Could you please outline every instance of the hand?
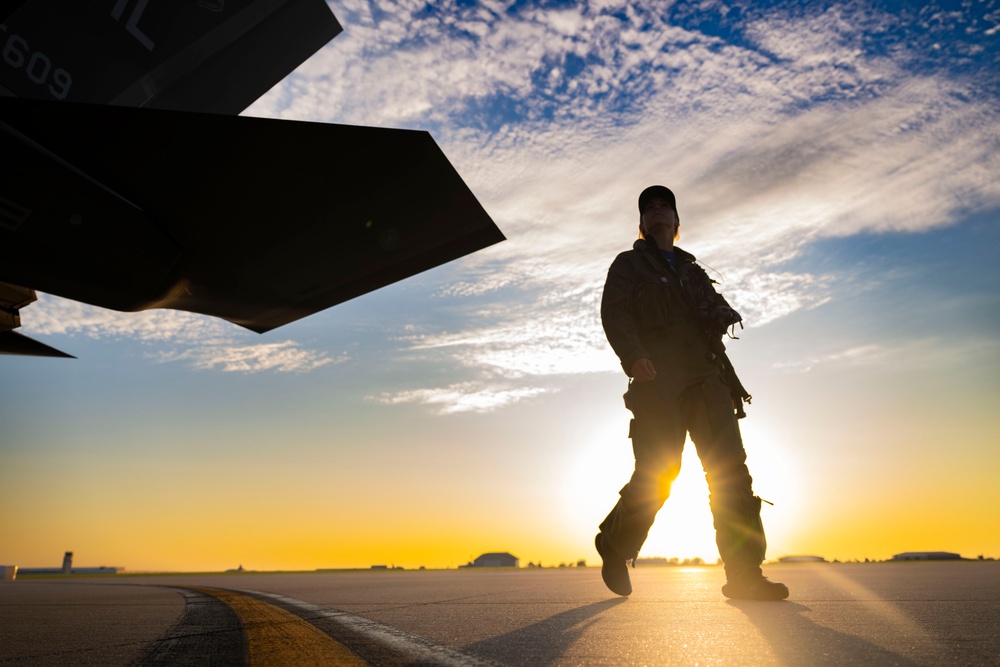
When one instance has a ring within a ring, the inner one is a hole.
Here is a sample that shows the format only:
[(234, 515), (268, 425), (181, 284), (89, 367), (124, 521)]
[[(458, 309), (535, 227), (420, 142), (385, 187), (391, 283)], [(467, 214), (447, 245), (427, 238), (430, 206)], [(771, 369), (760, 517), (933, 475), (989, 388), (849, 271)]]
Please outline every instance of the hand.
[(742, 318), (738, 312), (727, 306), (717, 306), (712, 313), (712, 321), (715, 327), (719, 332), (723, 333), (732, 326), (742, 323)]
[(651, 381), (655, 379), (657, 372), (650, 358), (640, 358), (633, 363), (631, 370), (631, 375), (636, 381), (643, 382)]

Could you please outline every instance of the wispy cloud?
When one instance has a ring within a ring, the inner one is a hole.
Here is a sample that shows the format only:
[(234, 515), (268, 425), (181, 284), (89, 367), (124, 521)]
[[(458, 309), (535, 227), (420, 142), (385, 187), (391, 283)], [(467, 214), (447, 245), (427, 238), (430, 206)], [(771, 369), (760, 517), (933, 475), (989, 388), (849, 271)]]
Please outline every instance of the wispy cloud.
[(218, 369), (229, 372), (251, 373), (271, 370), (279, 372), (304, 372), (314, 370), (328, 364), (342, 362), (346, 358), (333, 359), (325, 353), (303, 349), (295, 341), (287, 340), (279, 342), (248, 345), (228, 345), (224, 344), (204, 345), (179, 351), (175, 350), (150, 353), (150, 357), (160, 362), (187, 361), (194, 368), (203, 370)]
[(334, 358), (325, 352), (304, 349), (298, 343), (289, 340), (270, 343), (245, 343), (246, 338), (253, 335), (219, 319), (180, 311), (159, 309), (133, 313), (120, 313), (40, 293), (38, 301), (23, 312), (25, 334), (49, 335), (56, 334), (80, 335), (98, 339), (135, 339), (155, 349), (146, 353), (147, 357), (159, 362), (183, 362), (196, 369), (219, 369), (224, 371), (251, 373), (265, 371), (288, 372), (305, 372), (333, 363), (340, 363), (344, 358)]
[(849, 347), (805, 358), (776, 363), (772, 366), (778, 370), (803, 373), (834, 365), (853, 367), (886, 367), (916, 369), (923, 367), (928, 368), (955, 367), (972, 359), (996, 359), (1000, 349), (1000, 341), (973, 338), (965, 341), (944, 340), (934, 337), (925, 337), (913, 340), (884, 344), (872, 344)]
[(38, 294), (38, 301), (22, 311), (24, 333), (46, 335), (58, 334), (81, 335), (91, 338), (134, 338), (145, 342), (170, 341), (187, 344), (199, 341), (211, 344), (230, 339), (233, 326), (214, 318), (173, 310), (158, 309), (132, 313), (123, 313), (93, 306), (45, 294)]
[(391, 393), (387, 392), (366, 398), (379, 403), (390, 405), (413, 403), (431, 406), (439, 414), (453, 414), (467, 412), (489, 412), (547, 392), (555, 391), (551, 388), (533, 387), (513, 387), (508, 385), (490, 384), (475, 382), (464, 382), (441, 388), (430, 388)]
[(618, 364), (605, 339), (599, 319), (599, 291), (596, 283), (565, 292), (547, 295), (523, 304), (498, 304), (495, 309), (481, 310), (477, 318), (460, 331), (417, 334), (403, 338), (409, 350), (438, 352), (446, 354), (467, 368), (492, 377), (500, 376), (512, 379), (529, 376), (547, 377), (614, 370)]
[(831, 298), (831, 278), (827, 276), (776, 271), (768, 272), (756, 272), (749, 269), (729, 275), (736, 287), (732, 289), (722, 289), (731, 303), (740, 304), (739, 311), (746, 321), (755, 326), (760, 326), (800, 310), (816, 308), (828, 302)]
[(857, 366), (870, 365), (882, 362), (891, 351), (882, 345), (864, 345), (817, 356), (774, 364), (775, 369), (793, 372), (808, 372), (819, 366), (833, 364)]

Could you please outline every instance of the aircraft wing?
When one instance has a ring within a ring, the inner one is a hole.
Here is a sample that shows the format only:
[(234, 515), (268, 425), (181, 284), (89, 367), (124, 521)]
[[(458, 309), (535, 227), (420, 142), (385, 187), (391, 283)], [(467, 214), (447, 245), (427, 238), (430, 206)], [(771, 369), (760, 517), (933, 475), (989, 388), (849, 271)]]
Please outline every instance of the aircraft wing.
[(0, 143), (7, 158), (0, 165), (0, 280), (104, 307), (125, 311), (171, 308), (217, 316), (261, 333), (503, 240), (503, 236), (427, 132), (94, 105), (0, 98)]
[(16, 97), (234, 114), (239, 113), (343, 30), (324, 0), (14, 0), (12, 6), (0, 10), (0, 86)]
[[(0, 7), (0, 281), (118, 310), (172, 308), (218, 316), (260, 333), (503, 240), (503, 236), (427, 133), (421, 132), (235, 117), (246, 107), (342, 30), (324, 0), (13, 0)], [(18, 324), (18, 305), (0, 294), (0, 352), (27, 353), (24, 342), (5, 335)]]
[(16, 327), (20, 326), (19, 309), (25, 307), (37, 299), (34, 290), (0, 282), (0, 352), (10, 354), (33, 356), (66, 357), (74, 357), (42, 343), (13, 331)]

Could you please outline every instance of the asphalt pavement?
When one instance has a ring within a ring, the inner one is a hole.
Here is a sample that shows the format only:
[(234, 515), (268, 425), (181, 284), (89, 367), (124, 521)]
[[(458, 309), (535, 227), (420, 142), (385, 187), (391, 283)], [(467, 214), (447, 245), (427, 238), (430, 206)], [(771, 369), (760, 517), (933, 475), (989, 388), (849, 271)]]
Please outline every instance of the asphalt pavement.
[(784, 564), (765, 567), (766, 575), (789, 585), (791, 596), (784, 602), (727, 601), (719, 592), (725, 576), (719, 567), (641, 567), (631, 572), (635, 591), (629, 599), (616, 597), (603, 586), (598, 568), (300, 573), (258, 573), (32, 578), (0, 583), (0, 664), (49, 665), (322, 665), (801, 665), (1000, 665), (1000, 561), (845, 564)]

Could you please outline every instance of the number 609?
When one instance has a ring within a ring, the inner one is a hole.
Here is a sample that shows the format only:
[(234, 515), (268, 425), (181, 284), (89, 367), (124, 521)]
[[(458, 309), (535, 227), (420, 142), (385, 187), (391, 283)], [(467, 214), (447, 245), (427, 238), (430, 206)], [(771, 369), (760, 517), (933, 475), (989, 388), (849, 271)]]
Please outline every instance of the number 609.
[[(3, 60), (9, 65), (16, 69), (24, 68), (25, 73), (29, 80), (38, 85), (49, 83), (48, 90), (56, 99), (65, 99), (72, 84), (72, 76), (65, 70), (59, 67), (53, 71), (52, 64), (48, 56), (41, 52), (31, 52), (28, 42), (19, 35), (10, 35), (5, 44), (2, 53)], [(0, 26), (5, 33), (6, 27)]]

